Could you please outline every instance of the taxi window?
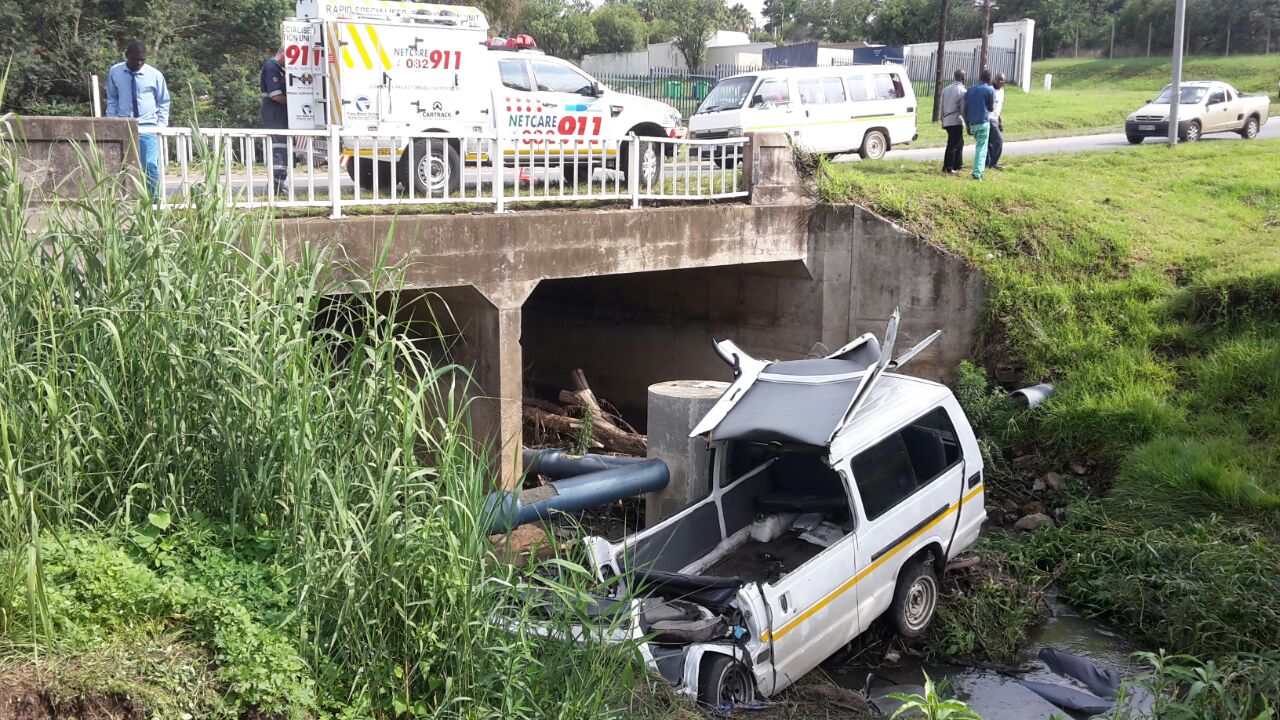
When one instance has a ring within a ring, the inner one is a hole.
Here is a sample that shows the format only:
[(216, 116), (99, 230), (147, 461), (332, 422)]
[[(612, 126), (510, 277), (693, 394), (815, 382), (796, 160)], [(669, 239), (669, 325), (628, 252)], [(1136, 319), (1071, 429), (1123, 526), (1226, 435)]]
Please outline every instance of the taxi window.
[(867, 89), (865, 80), (865, 76), (858, 75), (846, 77), (846, 80), (848, 88), (850, 101), (864, 101), (870, 99)]
[(501, 80), (503, 85), (508, 88), (521, 91), (531, 92), (532, 88), (525, 62), (521, 60), (501, 60), (499, 64)]
[(782, 103), (790, 101), (789, 87), (786, 80), (770, 79), (762, 81), (755, 94), (761, 97), (765, 102)]
[(844, 102), (846, 98), (842, 81), (838, 78), (815, 78), (811, 79), (802, 79), (797, 82), (802, 104), (814, 105)]
[(905, 97), (905, 91), (901, 81), (897, 74), (883, 73), (878, 73), (873, 75), (875, 99), (880, 100), (895, 99)]
[(593, 83), (585, 76), (569, 66), (543, 61), (532, 61), (533, 69), (537, 82), (537, 90), (542, 91), (581, 94), (588, 94)]

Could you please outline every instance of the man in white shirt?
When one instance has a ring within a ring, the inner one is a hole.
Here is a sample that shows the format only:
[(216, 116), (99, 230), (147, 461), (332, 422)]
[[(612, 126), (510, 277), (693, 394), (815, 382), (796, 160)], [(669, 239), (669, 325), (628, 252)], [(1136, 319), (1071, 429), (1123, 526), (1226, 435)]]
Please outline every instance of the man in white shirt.
[(1005, 95), (1004, 87), (1006, 80), (1003, 73), (996, 73), (992, 83), (995, 95), (994, 108), (990, 113), (990, 130), (988, 140), (988, 148), (986, 160), (986, 167), (1001, 170), (1005, 168), (1000, 164), (1003, 145), (1003, 137), (1002, 112)]
[(953, 76), (954, 82), (942, 90), (940, 97), (940, 122), (948, 137), (944, 155), (943, 172), (950, 174), (957, 172), (963, 166), (963, 157), (964, 101), (966, 90), (964, 83), (966, 77), (964, 71), (956, 69)]

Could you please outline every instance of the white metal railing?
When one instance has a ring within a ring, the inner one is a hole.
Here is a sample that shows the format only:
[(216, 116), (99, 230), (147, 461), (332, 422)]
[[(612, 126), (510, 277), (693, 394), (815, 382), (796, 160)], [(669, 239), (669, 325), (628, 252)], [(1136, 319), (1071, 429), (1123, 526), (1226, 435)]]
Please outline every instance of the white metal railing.
[(497, 213), (516, 203), (573, 203), (585, 201), (624, 201), (637, 208), (646, 200), (706, 200), (743, 197), (749, 193), (739, 170), (750, 143), (745, 137), (694, 140), (647, 137), (598, 138), (558, 136), (447, 135), (440, 133), (381, 135), (350, 133), (333, 126), (327, 130), (208, 129), (159, 128), (160, 181), (157, 204), (163, 208), (189, 207), (200, 185), (214, 185), (229, 208), (327, 208), (331, 217), (341, 217), (345, 208), (410, 205), (476, 204), (491, 205)]

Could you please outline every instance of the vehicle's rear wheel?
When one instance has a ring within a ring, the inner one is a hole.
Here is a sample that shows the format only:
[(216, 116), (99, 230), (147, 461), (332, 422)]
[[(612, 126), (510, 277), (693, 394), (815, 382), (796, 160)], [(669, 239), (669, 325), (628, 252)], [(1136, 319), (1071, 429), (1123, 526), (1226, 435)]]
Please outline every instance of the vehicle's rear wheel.
[(399, 179), (403, 182), (413, 181), (416, 196), (443, 197), (456, 192), (461, 188), (463, 169), (460, 154), (455, 144), (441, 138), (419, 138), (412, 143), (411, 152), (407, 152), (402, 155), (398, 171)]
[(1252, 116), (1246, 120), (1246, 122), (1240, 133), (1243, 139), (1255, 139), (1259, 132), (1260, 127), (1258, 118), (1256, 116)]
[(390, 181), (391, 175), (389, 163), (372, 159), (352, 156), (348, 160), (346, 168), (349, 176), (360, 188), (366, 191), (373, 191), (375, 185), (374, 174), (378, 172), (378, 191), (386, 190)]
[(859, 155), (865, 160), (877, 160), (883, 158), (888, 149), (889, 143), (887, 138), (883, 132), (878, 130), (871, 130), (866, 133), (859, 151)]
[(562, 162), (561, 168), (566, 186), (575, 186), (580, 183), (590, 181), (594, 169), (590, 162), (584, 160), (570, 159)]
[(1182, 140), (1186, 142), (1195, 142), (1199, 140), (1201, 136), (1201, 123), (1197, 120), (1193, 120), (1188, 124), (1187, 128), (1182, 134)]
[(895, 590), (891, 613), (895, 626), (900, 634), (908, 638), (916, 638), (922, 635), (931, 623), (936, 612), (939, 594), (939, 583), (934, 571), (926, 562), (917, 560), (910, 562), (901, 569)]
[(750, 702), (755, 699), (755, 688), (754, 679), (745, 665), (727, 656), (715, 654), (704, 657), (699, 675), (698, 700), (701, 704), (714, 708), (719, 708), (726, 705), (736, 705)]
[(1135, 145), (1143, 143), (1144, 139), (1144, 136), (1134, 135), (1126, 135), (1126, 138), (1129, 143)]

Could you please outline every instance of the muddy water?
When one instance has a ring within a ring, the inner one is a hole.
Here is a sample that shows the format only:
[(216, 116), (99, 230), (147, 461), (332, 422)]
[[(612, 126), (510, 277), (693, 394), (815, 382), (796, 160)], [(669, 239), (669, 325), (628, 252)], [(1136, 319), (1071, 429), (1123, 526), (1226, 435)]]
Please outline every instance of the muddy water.
[[(1135, 647), (1100, 623), (1082, 617), (1066, 604), (1051, 599), (1052, 616), (1031, 638), (1020, 658), (1025, 673), (1007, 674), (994, 670), (952, 665), (924, 665), (907, 655), (898, 665), (871, 670), (857, 667), (846, 667), (830, 674), (837, 684), (860, 691), (865, 687), (868, 672), (874, 672), (877, 677), (872, 687), (872, 696), (880, 695), (888, 685), (923, 685), (925, 672), (935, 680), (946, 678), (950, 681), (949, 695), (964, 701), (986, 720), (1038, 720), (1059, 717), (1087, 718), (1087, 713), (1071, 713), (1056, 707), (1018, 683), (1017, 679), (1053, 683), (1084, 689), (1081, 684), (1051, 673), (1037, 657), (1040, 648), (1049, 647), (1089, 659), (1128, 678), (1144, 671), (1129, 658)], [(1141, 703), (1130, 712), (1142, 716)]]

